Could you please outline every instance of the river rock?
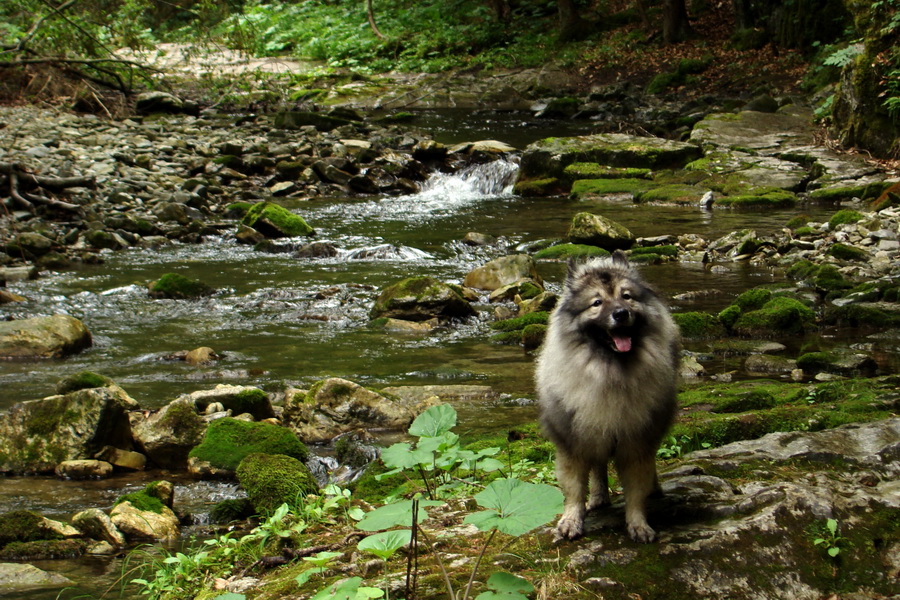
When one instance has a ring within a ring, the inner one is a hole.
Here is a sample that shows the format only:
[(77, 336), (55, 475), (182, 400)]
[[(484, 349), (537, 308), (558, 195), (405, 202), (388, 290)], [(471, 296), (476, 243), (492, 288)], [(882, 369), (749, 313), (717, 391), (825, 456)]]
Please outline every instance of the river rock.
[(269, 238), (293, 237), (298, 236), (308, 236), (314, 234), (314, 229), (306, 223), (302, 217), (276, 204), (265, 202), (261, 202), (256, 204), (249, 209), (240, 224), (252, 228)]
[(173, 540), (178, 537), (180, 530), (178, 518), (172, 510), (166, 506), (162, 507), (159, 513), (151, 511), (140, 510), (132, 505), (130, 501), (125, 500), (116, 505), (111, 511), (110, 519), (119, 531), (129, 540), (140, 539)]
[(84, 460), (74, 460), (64, 461), (57, 465), (55, 472), (56, 476), (61, 478), (78, 480), (85, 479), (106, 479), (113, 473), (113, 465), (105, 461), (86, 459)]
[(399, 397), (388, 396), (377, 393), (345, 379), (331, 378), (317, 383), (305, 394), (299, 393), (285, 399), (284, 418), (297, 433), (298, 437), (306, 443), (326, 442), (343, 433), (360, 429), (378, 429), (405, 430), (419, 413), (436, 403), (430, 400), (411, 402)]
[(72, 518), (72, 525), (82, 533), (87, 536), (95, 540), (105, 541), (116, 547), (121, 547), (125, 545), (126, 541), (123, 535), (114, 524), (108, 515), (98, 508), (90, 508), (75, 514)]
[[(896, 588), (898, 544), (885, 529), (896, 530), (894, 525), (886, 525), (900, 510), (900, 451), (900, 418), (880, 422), (850, 425), (814, 433), (804, 432), (778, 433), (686, 455), (686, 463), (659, 477), (665, 497), (650, 501), (648, 515), (651, 525), (658, 524), (660, 537), (658, 549), (651, 558), (636, 549), (623, 533), (621, 503), (588, 514), (585, 541), (576, 542), (567, 570), (585, 584), (600, 582), (624, 596), (759, 600), (766, 598), (819, 599), (830, 596), (837, 568), (848, 590), (861, 590), (850, 596), (862, 598), (890, 597)], [(840, 553), (835, 560), (813, 541), (824, 532), (827, 518), (837, 521)], [(665, 588), (646, 578), (645, 569), (652, 569)]]
[(143, 93), (137, 95), (135, 99), (135, 110), (140, 113), (146, 114), (161, 113), (171, 113), (176, 114), (184, 111), (184, 101), (170, 93), (159, 91), (151, 91)]
[(138, 412), (131, 413), (131, 423), (134, 440), (138, 447), (152, 463), (162, 468), (183, 469), (187, 466), (188, 454), (192, 448), (201, 442), (206, 428), (206, 423), (196, 411), (194, 402), (189, 398), (179, 398), (147, 417)]
[(573, 137), (547, 138), (530, 144), (523, 153), (521, 161), (520, 179), (561, 178), (566, 166), (578, 162), (590, 162), (615, 167), (630, 167), (655, 169), (668, 168), (679, 168), (702, 156), (700, 147), (695, 144), (657, 138), (614, 133)]
[(606, 250), (627, 249), (634, 244), (635, 236), (625, 227), (603, 216), (585, 212), (575, 214), (567, 233), (568, 240), (573, 243), (597, 246)]
[(60, 314), (51, 316), (0, 322), (0, 359), (28, 359), (61, 358), (78, 352), (92, 345), (92, 335), (81, 321), (68, 315)]
[(140, 453), (115, 447), (111, 445), (106, 445), (95, 456), (96, 459), (105, 461), (110, 463), (117, 469), (128, 471), (140, 471), (145, 469), (147, 461), (147, 457)]
[(492, 291), (507, 285), (516, 283), (524, 279), (533, 281), (538, 287), (543, 288), (543, 282), (537, 271), (535, 260), (528, 254), (518, 254), (501, 257), (491, 261), (469, 272), (464, 279), (464, 285), (467, 287)]
[(440, 403), (470, 403), (488, 401), (495, 401), (500, 398), (500, 394), (490, 386), (466, 384), (458, 385), (434, 385), (412, 386), (391, 386), (381, 390), (383, 394), (401, 398), (404, 402), (412, 404), (432, 403), (436, 397)]
[(194, 366), (202, 366), (210, 364), (221, 358), (212, 348), (206, 347), (200, 347), (187, 352), (184, 359), (187, 364)]
[(268, 395), (257, 387), (226, 384), (220, 384), (209, 390), (200, 390), (181, 396), (191, 402), (198, 413), (204, 413), (211, 404), (219, 403), (223, 410), (230, 411), (235, 415), (245, 414), (249, 413), (256, 420), (268, 419), (276, 416)]
[(459, 288), (426, 276), (408, 278), (387, 287), (380, 293), (370, 313), (371, 319), (378, 319), (383, 317), (414, 321), (425, 321), (435, 318), (442, 320), (474, 316), (476, 312)]
[(34, 588), (57, 587), (61, 588), (72, 584), (71, 580), (64, 576), (59, 574), (42, 570), (30, 564), (6, 563), (0, 563), (0, 588), (7, 592), (22, 591)]
[(138, 408), (138, 404), (123, 390), (116, 386), (80, 390), (67, 394), (18, 403), (5, 413), (0, 414), (0, 473), (52, 473), (61, 461), (93, 458), (93, 454), (106, 445), (131, 447), (131, 434), (127, 412)]

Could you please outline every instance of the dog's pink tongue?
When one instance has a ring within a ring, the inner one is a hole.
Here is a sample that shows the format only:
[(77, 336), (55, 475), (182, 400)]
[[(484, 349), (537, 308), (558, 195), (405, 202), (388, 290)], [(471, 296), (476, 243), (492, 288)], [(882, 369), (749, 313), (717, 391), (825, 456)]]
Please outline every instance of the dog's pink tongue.
[(631, 337), (614, 335), (612, 337), (617, 351), (622, 353), (631, 351), (632, 345), (632, 341)]

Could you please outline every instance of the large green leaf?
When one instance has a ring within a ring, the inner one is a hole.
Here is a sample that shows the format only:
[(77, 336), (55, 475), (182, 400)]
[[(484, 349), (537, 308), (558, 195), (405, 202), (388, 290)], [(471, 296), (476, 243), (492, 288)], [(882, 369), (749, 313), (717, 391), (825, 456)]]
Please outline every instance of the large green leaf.
[(524, 579), (514, 575), (504, 572), (496, 572), (490, 576), (486, 584), (490, 591), (483, 592), (477, 596), (475, 600), (526, 600), (529, 594), (534, 592), (535, 588), (531, 583)]
[(383, 591), (376, 589), (359, 585), (364, 581), (359, 577), (353, 577), (333, 584), (319, 591), (311, 600), (363, 600), (377, 598), (383, 595)]
[(490, 509), (468, 515), (464, 522), (475, 526), (482, 531), (495, 529), (513, 536), (522, 535), (553, 520), (563, 510), (563, 496), (557, 488), (544, 484), (534, 484), (515, 479), (498, 479), (491, 483), (481, 492), (474, 496), (480, 506)]
[(380, 532), (369, 536), (363, 539), (357, 544), (357, 548), (361, 551), (368, 552), (384, 560), (390, 559), (396, 551), (410, 543), (412, 536), (412, 532), (409, 528), (400, 530), (393, 530)]
[(432, 406), (422, 413), (414, 420), (409, 429), (409, 434), (421, 437), (437, 437), (453, 428), (456, 424), (457, 420), (457, 412), (453, 407), (447, 404), (444, 404), (436, 406)]
[[(363, 531), (376, 531), (399, 526), (412, 526), (412, 500), (404, 500), (377, 508), (370, 512), (360, 521), (356, 524), (356, 528)], [(423, 509), (428, 507), (441, 506), (444, 502), (428, 500), (418, 500), (419, 506), (416, 522), (418, 523), (428, 518), (427, 512)]]

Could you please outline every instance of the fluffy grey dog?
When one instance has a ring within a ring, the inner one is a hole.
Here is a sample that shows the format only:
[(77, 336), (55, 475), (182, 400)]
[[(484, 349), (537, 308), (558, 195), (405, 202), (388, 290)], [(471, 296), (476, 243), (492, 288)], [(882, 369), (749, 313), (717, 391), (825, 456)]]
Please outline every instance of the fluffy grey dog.
[(535, 370), (544, 432), (557, 446), (556, 474), (565, 498), (564, 511), (556, 527), (556, 539), (572, 539), (582, 535), (585, 511), (610, 504), (607, 462), (613, 460), (625, 494), (625, 516), (629, 535), (637, 542), (652, 542), (657, 534), (646, 521), (645, 499), (658, 488), (655, 458), (661, 439), (671, 424), (676, 410), (676, 379), (680, 353), (679, 332), (662, 300), (618, 250), (612, 257), (570, 266), (562, 299), (550, 317), (548, 330)]

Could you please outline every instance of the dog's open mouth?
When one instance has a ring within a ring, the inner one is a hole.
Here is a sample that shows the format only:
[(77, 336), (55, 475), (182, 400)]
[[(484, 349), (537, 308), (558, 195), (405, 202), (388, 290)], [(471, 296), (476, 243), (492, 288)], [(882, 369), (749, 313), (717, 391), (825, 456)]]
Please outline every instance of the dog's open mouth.
[(618, 330), (609, 331), (609, 334), (614, 350), (621, 353), (626, 353), (632, 351), (632, 337), (630, 331), (622, 329)]

